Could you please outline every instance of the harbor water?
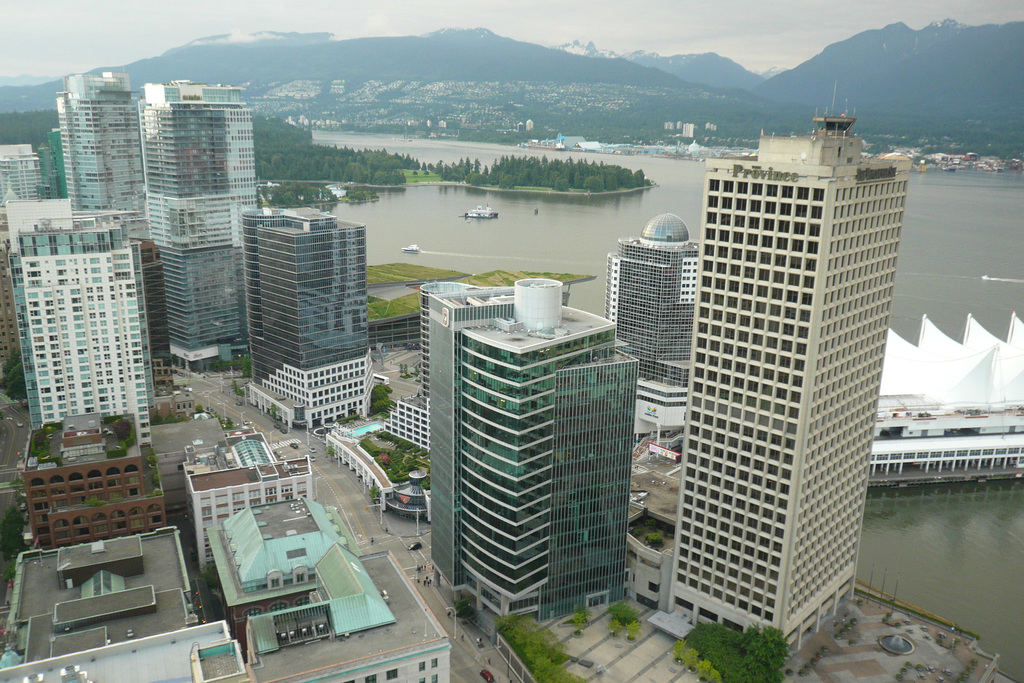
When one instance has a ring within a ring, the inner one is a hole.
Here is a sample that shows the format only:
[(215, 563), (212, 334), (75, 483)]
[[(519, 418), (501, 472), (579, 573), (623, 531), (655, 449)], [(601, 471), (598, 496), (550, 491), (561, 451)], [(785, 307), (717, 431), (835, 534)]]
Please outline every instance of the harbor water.
[[(651, 217), (666, 212), (680, 216), (690, 228), (691, 238), (698, 239), (703, 163), (654, 157), (571, 154), (575, 158), (641, 169), (658, 185), (645, 191), (611, 195), (565, 195), (488, 191), (452, 186), (428, 186), (380, 191), (380, 202), (356, 205), (339, 204), (333, 211), (341, 218), (366, 223), (368, 260), (373, 264), (403, 261), (473, 273), (502, 269), (597, 275), (596, 281), (573, 286), (570, 305), (603, 314), (606, 259), (621, 237), (636, 236)], [(1010, 675), (1024, 681), (1024, 596), (1020, 573), (1024, 565), (1024, 481), (872, 490), (868, 496), (858, 578), (892, 590), (899, 576), (898, 596), (983, 635), (982, 648), (1000, 653), (1002, 666)], [(972, 314), (992, 333), (1004, 339), (1012, 310), (1024, 311), (1024, 239), (1020, 218), (1024, 213), (1024, 182), (1020, 173), (943, 172), (911, 173), (893, 309), (892, 328), (913, 342), (923, 314), (951, 336), (960, 339), (967, 314)], [(317, 142), (403, 153), (429, 163), (456, 161), (468, 157), (489, 164), (502, 155), (540, 153), (493, 145), (435, 140), (396, 140), (385, 137), (317, 132)], [(500, 212), (497, 220), (468, 220), (461, 217), (479, 204)], [(400, 248), (415, 242), (423, 252), (405, 255)]]

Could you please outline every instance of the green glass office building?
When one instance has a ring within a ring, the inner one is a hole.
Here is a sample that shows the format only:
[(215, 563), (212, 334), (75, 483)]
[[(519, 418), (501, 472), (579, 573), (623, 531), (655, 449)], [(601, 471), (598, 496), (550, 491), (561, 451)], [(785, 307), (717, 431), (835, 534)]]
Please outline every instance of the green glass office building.
[(602, 317), (563, 306), (561, 282), (533, 279), (518, 281), (514, 288), (470, 288), (429, 294), (431, 464), (433, 527), (432, 553), (437, 571), (454, 586), (475, 596), (478, 606), (500, 614), (533, 612), (543, 619), (567, 614), (580, 604), (599, 606), (622, 598), (625, 575), (626, 530), (637, 361), (616, 352), (614, 325)]

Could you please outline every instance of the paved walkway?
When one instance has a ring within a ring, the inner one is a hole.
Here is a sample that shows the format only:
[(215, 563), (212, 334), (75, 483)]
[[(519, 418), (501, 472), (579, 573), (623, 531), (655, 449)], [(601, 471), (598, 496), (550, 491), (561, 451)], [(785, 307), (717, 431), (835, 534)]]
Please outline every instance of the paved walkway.
[(569, 671), (588, 680), (600, 680), (618, 683), (697, 683), (699, 677), (686, 671), (685, 667), (675, 662), (672, 653), (675, 639), (653, 628), (646, 621), (655, 611), (634, 605), (641, 610), (639, 619), (643, 628), (636, 641), (630, 642), (623, 629), (616, 638), (612, 637), (608, 628), (610, 617), (607, 611), (596, 612), (591, 622), (582, 632), (580, 637), (573, 636), (574, 626), (562, 623), (568, 618), (551, 621), (544, 623), (566, 647), (566, 653), (581, 660), (567, 665)]

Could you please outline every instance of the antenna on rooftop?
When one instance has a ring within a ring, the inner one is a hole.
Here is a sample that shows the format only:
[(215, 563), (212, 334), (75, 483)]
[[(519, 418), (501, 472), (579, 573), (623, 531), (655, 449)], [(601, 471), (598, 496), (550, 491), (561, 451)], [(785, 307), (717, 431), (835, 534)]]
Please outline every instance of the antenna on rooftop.
[(835, 106), (835, 101), (837, 90), (838, 80), (834, 80), (834, 89), (831, 107), (830, 111), (834, 114)]

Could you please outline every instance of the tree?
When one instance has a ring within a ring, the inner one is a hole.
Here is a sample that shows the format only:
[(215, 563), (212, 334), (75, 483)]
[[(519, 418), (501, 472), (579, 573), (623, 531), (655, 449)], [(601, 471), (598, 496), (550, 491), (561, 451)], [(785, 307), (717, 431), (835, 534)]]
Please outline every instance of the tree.
[(784, 677), (781, 671), (789, 652), (789, 647), (784, 635), (780, 630), (770, 627), (759, 629), (754, 626), (749, 626), (743, 635), (742, 643), (745, 654), (744, 660), (748, 671), (758, 679), (770, 683), (782, 681)]
[(244, 378), (252, 378), (252, 368), (251, 357), (246, 356), (241, 359), (241, 376)]
[(381, 492), (378, 486), (375, 484), (371, 486), (370, 495), (372, 502), (376, 503), (378, 501)]
[(330, 458), (334, 458), (337, 454), (335, 446), (332, 444), (328, 444), (326, 449), (326, 453)]
[(454, 605), (456, 612), (456, 616), (460, 619), (470, 619), (475, 615), (476, 611), (473, 599), (469, 597), (464, 597), (455, 601)]
[(700, 678), (705, 681), (721, 681), (721, 676), (709, 660), (700, 660), (697, 664), (697, 671)]
[(687, 648), (685, 640), (677, 640), (673, 647), (673, 656), (676, 661), (681, 663), (683, 660), (683, 656)]
[(634, 620), (626, 625), (627, 632), (628, 636), (627, 636), (630, 641), (634, 641), (641, 634), (642, 627), (639, 621)]
[(579, 605), (575, 610), (571, 619), (571, 623), (576, 627), (576, 634), (580, 634), (582, 630), (589, 622), (591, 614), (589, 609), (583, 605)]
[(118, 441), (125, 441), (130, 436), (132, 428), (132, 424), (130, 420), (126, 419), (120, 419), (111, 426), (114, 434)]
[(274, 420), (278, 420), (278, 409), (275, 403), (270, 405), (269, 413)]
[(638, 610), (626, 601), (622, 601), (613, 604), (609, 607), (608, 611), (610, 615), (624, 625), (628, 626), (629, 624), (637, 621), (639, 614)]
[(695, 670), (699, 661), (699, 654), (697, 650), (688, 647), (683, 650), (682, 662), (688, 669)]
[(622, 630), (623, 626), (617, 619), (613, 618), (609, 621), (608, 627), (612, 637), (617, 637), (619, 631)]
[(23, 539), (23, 529), (26, 521), (23, 514), (17, 506), (10, 506), (0, 521), (0, 549), (4, 560), (10, 562), (21, 552), (28, 548)]

